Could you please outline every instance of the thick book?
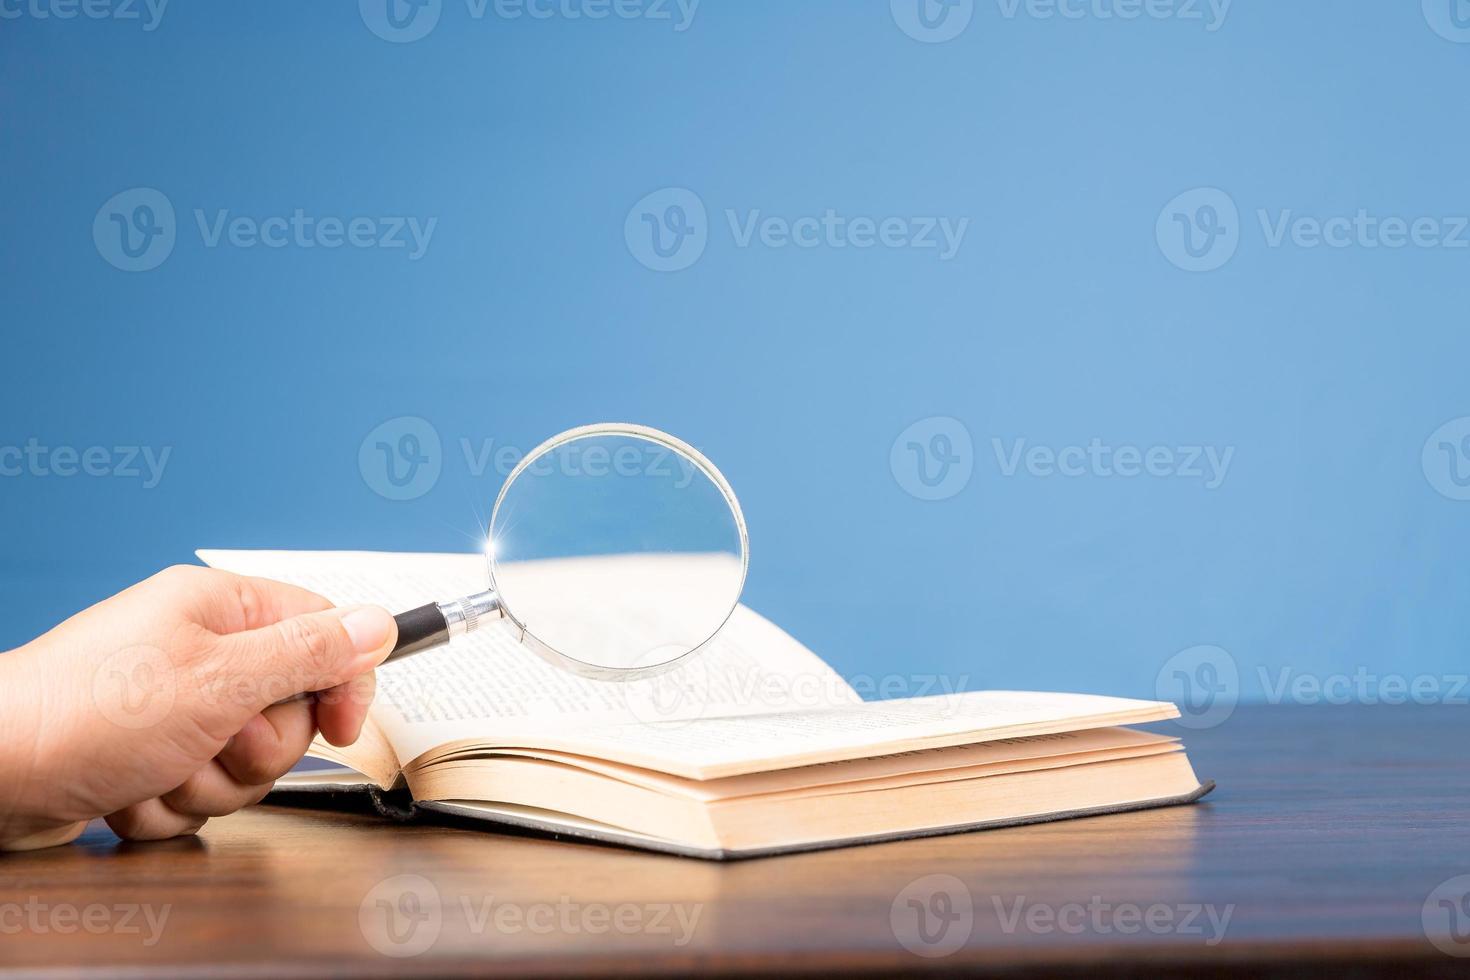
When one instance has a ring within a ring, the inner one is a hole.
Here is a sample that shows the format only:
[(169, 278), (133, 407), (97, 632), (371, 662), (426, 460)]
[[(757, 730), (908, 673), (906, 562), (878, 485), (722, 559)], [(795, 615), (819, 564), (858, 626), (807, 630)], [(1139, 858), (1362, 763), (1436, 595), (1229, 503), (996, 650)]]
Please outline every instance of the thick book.
[[(404, 818), (441, 815), (704, 858), (736, 858), (972, 830), (1192, 802), (1213, 788), (1197, 779), (1178, 738), (1124, 727), (1178, 717), (1172, 703), (1089, 695), (1001, 691), (948, 691), (917, 697), (866, 702), (833, 668), (782, 630), (742, 604), (713, 642), (677, 669), (656, 677), (626, 682), (590, 680), (562, 671), (517, 643), (517, 632), (497, 622), (437, 650), (384, 667), (361, 739), (344, 749), (316, 741), (309, 754), (334, 768), (287, 775), (266, 802), (289, 805), (348, 806), (370, 804), (382, 814)], [(341, 604), (371, 603), (402, 610), (484, 589), (485, 559), (476, 555), (202, 550), (198, 557), (213, 567), (295, 583)]]

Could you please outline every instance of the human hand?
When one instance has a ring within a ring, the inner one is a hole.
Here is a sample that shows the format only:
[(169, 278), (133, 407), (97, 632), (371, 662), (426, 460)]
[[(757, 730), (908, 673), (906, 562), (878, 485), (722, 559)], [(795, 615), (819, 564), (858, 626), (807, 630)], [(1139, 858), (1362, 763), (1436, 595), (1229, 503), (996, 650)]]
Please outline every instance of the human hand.
[[(335, 746), (357, 740), (375, 691), (374, 671), (396, 643), (397, 626), (388, 612), (373, 606), (334, 608), (326, 599), (295, 586), (193, 566), (176, 566), (82, 612), (0, 659), (0, 850), (50, 846), (75, 840), (90, 819), (104, 817), (115, 832), (127, 839), (151, 840), (195, 833), (207, 820), (258, 802), (301, 757), (318, 730)], [(321, 692), (314, 697), (276, 703), (299, 692)]]

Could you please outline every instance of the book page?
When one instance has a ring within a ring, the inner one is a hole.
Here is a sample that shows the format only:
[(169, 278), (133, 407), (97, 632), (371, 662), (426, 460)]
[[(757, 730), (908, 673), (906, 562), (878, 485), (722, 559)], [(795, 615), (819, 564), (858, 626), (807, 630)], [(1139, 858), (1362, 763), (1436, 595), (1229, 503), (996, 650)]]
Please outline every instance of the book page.
[(797, 791), (819, 793), (846, 792), (922, 782), (970, 778), (1028, 768), (1069, 765), (1134, 755), (1183, 750), (1177, 738), (1121, 727), (1112, 727), (926, 749), (698, 781), (597, 758), (546, 749), (502, 748), (437, 757), (433, 764), (411, 774), (422, 784), (432, 785), (436, 773), (453, 768), (473, 772), (520, 760), (534, 760), (592, 772), (669, 794), (708, 802)]
[(994, 691), (980, 691), (744, 716), (719, 716), (713, 708), (697, 718), (579, 728), (574, 731), (540, 733), (519, 744), (595, 756), (693, 779), (709, 779), (931, 748), (1162, 720), (1179, 716), (1177, 707), (1170, 703), (1089, 695)]
[[(810, 650), (747, 607), (739, 606), (718, 636), (680, 668), (650, 679), (627, 682), (588, 680), (552, 665), (518, 642), (518, 632), (508, 620), (498, 620), (445, 646), (379, 669), (377, 695), (369, 716), (404, 764), (443, 744), (469, 739), (503, 741), (518, 733), (592, 726), (642, 726), (715, 714), (736, 715), (857, 704), (862, 700), (842, 678)], [(485, 558), (475, 555), (200, 550), (204, 563), (236, 573), (273, 578), (318, 592), (337, 604), (373, 603), (397, 613), (433, 601), (445, 601), (484, 590), (488, 583)]]

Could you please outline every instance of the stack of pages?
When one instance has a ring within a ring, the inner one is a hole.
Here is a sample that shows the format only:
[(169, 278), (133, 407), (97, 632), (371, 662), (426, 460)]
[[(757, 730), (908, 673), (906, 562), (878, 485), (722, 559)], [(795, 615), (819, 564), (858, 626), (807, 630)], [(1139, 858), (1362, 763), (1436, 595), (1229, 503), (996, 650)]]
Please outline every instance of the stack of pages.
[[(517, 633), (499, 622), (432, 652), (381, 668), (378, 693), (361, 740), (342, 750), (318, 741), (310, 753), (341, 768), (288, 775), (270, 801), (329, 803), (367, 793), (388, 813), (392, 799), (412, 798), (403, 815), (442, 813), (699, 857), (732, 858), (945, 833), (1190, 802), (1207, 793), (1175, 738), (1121, 727), (1178, 717), (1170, 703), (1086, 695), (988, 691), (866, 702), (820, 658), (765, 619), (742, 605), (712, 644), (673, 673), (626, 683), (586, 680), (550, 666), (517, 642)], [(485, 560), (479, 556), (363, 553), (200, 551), (209, 566), (296, 583), (342, 604), (375, 603), (396, 611), (483, 590)]]

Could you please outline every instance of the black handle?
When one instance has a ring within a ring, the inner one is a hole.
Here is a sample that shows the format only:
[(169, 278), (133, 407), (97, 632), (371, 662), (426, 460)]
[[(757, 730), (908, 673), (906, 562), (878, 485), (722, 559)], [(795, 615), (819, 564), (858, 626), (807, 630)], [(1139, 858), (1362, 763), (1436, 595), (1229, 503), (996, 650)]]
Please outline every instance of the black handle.
[(436, 603), (430, 603), (394, 616), (398, 629), (398, 638), (394, 648), (384, 663), (390, 663), (438, 646), (449, 641), (448, 624)]

